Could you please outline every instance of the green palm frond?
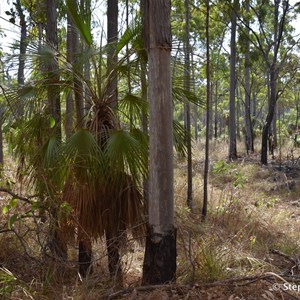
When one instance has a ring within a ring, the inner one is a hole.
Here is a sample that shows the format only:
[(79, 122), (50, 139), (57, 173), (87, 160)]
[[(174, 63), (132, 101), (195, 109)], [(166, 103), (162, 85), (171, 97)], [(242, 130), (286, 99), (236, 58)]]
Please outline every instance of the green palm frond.
[(186, 157), (187, 153), (187, 147), (186, 142), (187, 138), (187, 133), (183, 125), (179, 122), (174, 120), (173, 123), (173, 136), (174, 146), (179, 155), (183, 157)]
[(180, 85), (176, 85), (176, 81), (173, 85), (172, 91), (173, 101), (177, 101), (183, 103), (189, 102), (195, 104), (199, 106), (205, 107), (205, 102), (201, 98), (191, 91), (189, 91), (185, 89), (181, 86)]
[(47, 177), (48, 181), (48, 185), (50, 185), (54, 190), (55, 188), (57, 193), (60, 193), (64, 183), (64, 178), (62, 178), (60, 171), (59, 163), (59, 159), (61, 152), (61, 143), (59, 139), (55, 136), (51, 136), (42, 148), (41, 155), (41, 159), (43, 162), (43, 166), (42, 164), (41, 168), (45, 173), (45, 180)]
[(76, 3), (78, 1), (71, 0), (67, 0), (66, 2), (68, 10), (69, 10), (75, 23), (77, 28), (87, 44), (87, 45), (91, 46), (92, 44), (92, 37), (90, 23), (91, 25), (91, 16), (90, 12), (86, 12), (86, 11), (81, 9), (81, 6)]
[(56, 137), (50, 137), (42, 149), (43, 157), (43, 164), (45, 168), (52, 168), (55, 163), (57, 159), (60, 148), (60, 142), (58, 138)]
[(148, 115), (149, 111), (149, 103), (140, 97), (136, 96), (137, 95), (127, 93), (123, 98), (119, 100), (118, 104), (119, 112), (127, 117), (128, 121), (130, 118), (130, 116), (134, 116), (140, 120), (140, 122), (143, 115)]
[[(23, 117), (29, 118), (31, 114), (34, 107), (37, 108), (39, 105), (39, 95), (41, 91), (38, 90), (38, 86), (34, 86), (30, 84), (25, 85), (20, 87), (2, 88), (7, 109), (5, 113), (5, 119), (15, 122), (15, 120), (21, 118), (25, 118)], [(22, 109), (25, 113), (25, 115), (19, 114)]]
[(51, 126), (50, 117), (43, 113), (36, 113), (35, 116), (28, 120), (18, 120), (16, 126), (11, 128), (9, 134), (11, 135), (10, 142), (14, 154), (18, 161), (18, 176), (23, 182), (27, 184), (28, 188), (33, 190), (42, 197), (51, 195), (51, 197), (58, 193), (62, 184), (59, 176), (58, 176), (58, 167), (57, 162), (60, 148), (59, 141), (53, 137), (53, 129)]
[(147, 177), (148, 169), (148, 146), (143, 139), (138, 139), (137, 133), (133, 134), (124, 130), (120, 129), (112, 132), (109, 137), (105, 151), (113, 173), (118, 174), (129, 174), (132, 178), (132, 179), (137, 185), (142, 179)]
[(85, 129), (81, 129), (76, 132), (67, 140), (63, 150), (63, 155), (61, 164), (63, 168), (67, 167), (68, 171), (66, 172), (66, 176), (74, 176), (78, 182), (79, 181), (85, 184), (88, 184), (90, 180), (95, 180), (92, 178), (99, 178), (102, 174), (102, 176), (106, 176), (106, 172), (105, 161), (101, 150), (93, 134), (89, 131)]
[(119, 40), (116, 47), (116, 54), (119, 54), (121, 50), (125, 48), (125, 46), (132, 42), (136, 40), (137, 36), (139, 36), (141, 33), (142, 28), (141, 23), (140, 21), (139, 23), (137, 18), (125, 31)]

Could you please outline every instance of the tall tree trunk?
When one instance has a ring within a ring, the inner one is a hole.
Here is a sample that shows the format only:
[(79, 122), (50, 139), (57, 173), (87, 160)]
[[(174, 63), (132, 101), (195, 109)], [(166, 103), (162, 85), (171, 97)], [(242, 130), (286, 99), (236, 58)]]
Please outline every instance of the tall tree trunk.
[(287, 12), (289, 8), (289, 1), (283, 2), (282, 7), (283, 12), (282, 13), (281, 19), (279, 22), (279, 8), (281, 4), (281, 0), (274, 0), (274, 31), (273, 52), (271, 58), (271, 62), (266, 62), (269, 67), (270, 79), (270, 96), (269, 103), (268, 112), (262, 133), (262, 139), (261, 162), (262, 164), (267, 165), (268, 161), (267, 159), (268, 155), (268, 140), (270, 136), (270, 130), (272, 122), (275, 112), (277, 99), (278, 95), (277, 95), (278, 69), (278, 56), (279, 50), (282, 40), (283, 33), (286, 17)]
[[(128, 69), (127, 74), (127, 78), (128, 94), (130, 94), (132, 93), (131, 80), (130, 66), (129, 51), (129, 47), (127, 42), (126, 47), (126, 60)], [(126, 9), (126, 30), (130, 29), (129, 28), (129, 0), (127, 0), (125, 1)], [(130, 129), (132, 129), (134, 120), (133, 121), (133, 116), (132, 111), (128, 112), (130, 113), (129, 117), (130, 121)]]
[[(84, 112), (83, 89), (82, 79), (83, 71), (83, 65), (82, 61), (83, 53), (81, 52), (79, 32), (75, 26), (73, 26), (72, 35), (72, 41), (73, 63), (73, 70), (74, 76), (73, 74), (74, 90), (75, 109), (76, 115), (76, 124), (77, 128), (82, 128), (84, 124)], [(72, 0), (74, 6), (77, 7), (78, 5), (78, 0)]]
[(149, 67), (149, 90), (150, 112), (150, 158), (149, 201), (149, 219), (144, 262), (142, 284), (165, 284), (163, 283), (174, 281), (176, 276), (176, 230), (174, 224), (174, 198), (173, 175), (173, 123), (172, 106), (171, 73), (170, 63), (171, 55), (171, 28), (170, 24), (171, 0), (145, 0), (144, 6), (144, 28), (143, 33), (145, 45), (148, 53)]
[(118, 40), (118, 0), (107, 0), (107, 39), (108, 43), (107, 64), (107, 68), (108, 80), (109, 80), (107, 88), (107, 95), (110, 106), (114, 108), (117, 106), (117, 73), (115, 69), (119, 58), (115, 54), (115, 50), (116, 44)]
[[(25, 59), (26, 51), (28, 43), (27, 38), (27, 26), (25, 17), (22, 6), (20, 0), (17, 0), (15, 4), (20, 20), (21, 33), (20, 40), (20, 45), (19, 62), (17, 80), (18, 78), (18, 86), (20, 87), (24, 86), (25, 82), (24, 74), (25, 64)], [(24, 107), (22, 103), (20, 103), (17, 108), (17, 111), (18, 117), (22, 117), (24, 113)]]
[(210, 48), (209, 50), (210, 44), (209, 23), (210, 11), (210, 7), (209, 0), (206, 0), (206, 62), (206, 81), (207, 79), (206, 86), (206, 135), (205, 154), (204, 177), (203, 194), (202, 221), (205, 221), (207, 215), (208, 197), (208, 182), (209, 160), (209, 153), (210, 133), (210, 110), (212, 109), (210, 105), (211, 103), (210, 98), (211, 100), (211, 91), (210, 58)]
[[(272, 121), (271, 129), (273, 140), (273, 148), (274, 146), (273, 150), (277, 148), (278, 141), (277, 134), (277, 123), (278, 111), (277, 102), (276, 100), (275, 106), (274, 113)], [(273, 154), (274, 156), (274, 153)]]
[[(250, 74), (250, 42), (247, 38), (246, 42), (245, 63), (245, 105), (244, 109), (245, 113), (245, 142), (247, 154), (254, 152), (253, 133), (252, 123), (251, 118), (251, 95)], [(247, 0), (246, 5), (246, 12), (249, 13), (250, 0)], [(247, 19), (246, 28), (246, 34), (249, 35), (249, 22)]]
[[(107, 93), (108, 101), (109, 105), (113, 108), (117, 108), (117, 74), (116, 69), (118, 58), (115, 54), (116, 45), (118, 40), (118, 0), (107, 0), (107, 38), (108, 42), (107, 65), (108, 82), (107, 89)], [(108, 258), (108, 262), (111, 278), (116, 280), (116, 285), (122, 285), (122, 272), (119, 249), (118, 243), (120, 242), (118, 234), (113, 234), (110, 232), (106, 232), (106, 238)]]
[[(73, 127), (73, 120), (74, 104), (73, 89), (69, 89), (66, 100), (66, 108), (65, 125), (66, 137), (68, 138), (72, 135)], [(74, 64), (73, 63), (74, 58), (73, 51), (73, 46), (74, 30), (76, 30), (74, 23), (70, 14), (69, 12), (67, 15), (67, 60), (70, 65)]]
[[(295, 123), (296, 133), (294, 133), (294, 147), (298, 147), (299, 145), (298, 139), (299, 133), (299, 119), (300, 115), (299, 111), (300, 113), (299, 105), (297, 100), (296, 107), (296, 119)], [(297, 96), (297, 99), (300, 99), (299, 98), (299, 96)], [(297, 93), (298, 95), (300, 94), (298, 93)]]
[(210, 100), (209, 109), (210, 107), (209, 112), (209, 123), (210, 121), (209, 128), (209, 139), (212, 140), (213, 136), (213, 108), (212, 110), (213, 104), (213, 100), (214, 92), (213, 87), (213, 83), (211, 80), (210, 85), (210, 97), (209, 102)]
[(78, 260), (79, 264), (79, 274), (84, 278), (88, 275), (93, 273), (92, 258), (92, 244), (91, 240), (88, 236), (87, 238), (81, 238), (79, 242)]
[[(193, 112), (194, 130), (194, 135), (196, 142), (198, 139), (198, 107), (196, 103), (194, 106)], [(192, 74), (192, 75), (193, 93), (196, 94), (195, 79), (195, 72), (194, 59), (194, 55), (192, 50), (191, 54), (191, 58)]]
[[(148, 94), (147, 85), (146, 70), (146, 66), (144, 62), (141, 62), (141, 84), (142, 100), (148, 103), (147, 92)], [(144, 180), (143, 185), (143, 190), (145, 206), (145, 210), (146, 215), (148, 211), (149, 193), (149, 180), (148, 178)], [(143, 131), (147, 136), (148, 134), (148, 119), (147, 112), (143, 110), (142, 115), (142, 127)]]
[(236, 71), (235, 67), (236, 63), (236, 31), (237, 15), (236, 17), (237, 2), (238, 1), (234, 0), (234, 6), (231, 13), (231, 31), (230, 54), (230, 90), (229, 113), (229, 160), (233, 160), (237, 159), (236, 138), (236, 112), (235, 97), (236, 75)]
[[(57, 59), (55, 56), (53, 60), (48, 63), (47, 68), (48, 77), (47, 80), (47, 93), (49, 109), (49, 113), (51, 114), (55, 121), (55, 127), (54, 127), (57, 138), (61, 140), (61, 118), (60, 95), (59, 83), (60, 77), (58, 72), (59, 68)], [(67, 248), (60, 231), (57, 213), (57, 203), (54, 203), (51, 213), (54, 220), (51, 230), (52, 231), (50, 239), (50, 247), (53, 255), (63, 260), (67, 260)], [(57, 20), (56, 7), (56, 2), (53, 0), (45, 0), (46, 14), (46, 37), (48, 45), (58, 52)]]
[[(83, 61), (83, 67), (84, 79), (87, 84), (90, 84), (91, 78), (90, 70), (91, 68), (90, 57), (91, 56), (87, 55)], [(84, 110), (85, 114), (89, 112), (92, 106), (91, 97), (89, 89), (85, 86), (83, 87), (84, 105)], [(91, 14), (91, 0), (81, 0), (81, 6), (86, 15), (90, 16)], [(90, 49), (90, 47), (83, 39), (82, 42), (83, 53), (88, 53), (89, 55)], [(89, 24), (89, 28), (90, 26), (92, 24)], [(91, 20), (91, 18), (88, 19)]]
[[(193, 188), (192, 165), (192, 160), (191, 127), (191, 122), (190, 103), (186, 99), (185, 108), (185, 119), (186, 121), (185, 126), (187, 142), (187, 205), (189, 209), (194, 210), (193, 195)], [(189, 0), (185, 0), (185, 22), (186, 20), (185, 29), (185, 58), (184, 81), (184, 88), (186, 91), (190, 91), (190, 38), (189, 33), (190, 13), (189, 8), (190, 10)]]
[[(0, 104), (0, 169), (1, 173), (2, 173), (4, 162), (3, 144), (3, 130), (4, 116), (5, 106), (2, 104)], [(3, 175), (0, 175), (0, 179), (1, 177)]]
[(80, 46), (79, 35), (77, 30), (76, 27), (73, 33), (73, 51), (74, 59), (73, 63), (74, 77), (74, 94), (75, 102), (76, 120), (76, 124), (78, 128), (82, 128), (84, 124), (84, 112), (83, 91), (83, 86), (81, 78), (82, 76), (83, 70), (82, 59), (82, 55), (80, 52)]
[[(48, 89), (47, 93), (49, 105), (49, 111), (56, 123), (55, 126), (58, 138), (62, 137), (61, 136), (61, 117), (60, 94), (59, 84), (60, 77), (58, 72), (59, 68), (57, 58), (55, 57), (50, 63), (49, 61), (47, 70), (48, 74), (48, 79), (47, 81)], [(46, 22), (46, 37), (48, 45), (58, 52), (58, 46), (57, 23), (56, 2), (53, 0), (45, 0), (46, 12), (47, 19)]]
[(108, 260), (108, 265), (111, 279), (113, 280), (115, 285), (118, 286), (122, 286), (123, 284), (123, 279), (121, 263), (120, 249), (121, 247), (121, 237), (117, 235), (119, 234), (114, 234), (110, 233), (107, 229), (106, 234), (106, 241)]
[[(240, 116), (241, 112), (240, 107), (240, 102), (241, 92), (240, 88), (238, 88), (235, 90), (237, 91), (236, 104), (236, 137), (239, 142), (241, 140), (240, 129)], [(240, 85), (238, 86), (240, 87)]]
[(219, 89), (219, 80), (216, 80), (215, 85), (215, 94), (214, 111), (214, 138), (217, 139), (218, 137), (218, 103), (219, 95), (218, 97)]
[(270, 138), (269, 134), (275, 110), (277, 98), (277, 73), (275, 65), (273, 65), (270, 72), (270, 98), (268, 112), (265, 123), (263, 127), (262, 136), (262, 143), (261, 158), (261, 162), (264, 166), (268, 164), (268, 142)]

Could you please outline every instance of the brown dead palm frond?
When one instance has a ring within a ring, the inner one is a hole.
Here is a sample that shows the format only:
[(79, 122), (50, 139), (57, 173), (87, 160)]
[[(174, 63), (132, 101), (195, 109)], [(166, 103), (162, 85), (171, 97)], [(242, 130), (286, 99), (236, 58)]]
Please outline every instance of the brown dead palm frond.
[(114, 180), (113, 186), (109, 178), (96, 182), (94, 181), (83, 184), (79, 182), (74, 178), (66, 185), (64, 193), (64, 200), (70, 204), (73, 210), (73, 214), (69, 218), (75, 217), (76, 221), (68, 219), (66, 222), (71, 223), (77, 226), (77, 220), (84, 233), (85, 232), (94, 239), (101, 238), (105, 232), (109, 232), (114, 236), (128, 229), (132, 232), (133, 237), (138, 239), (144, 236), (145, 232), (145, 223), (143, 199), (140, 191), (133, 182), (130, 176), (121, 173), (118, 180)]
[(84, 232), (94, 239), (101, 238), (105, 232), (109, 232), (111, 236), (116, 236), (127, 229), (131, 230), (134, 237), (142, 237), (145, 231), (143, 198), (139, 186), (141, 179), (147, 176), (148, 154), (147, 140), (142, 135), (138, 135), (135, 131), (131, 133), (121, 129), (112, 109), (105, 101), (98, 100), (94, 107), (94, 118), (87, 123), (89, 129), (82, 129), (75, 133), (67, 142), (65, 149), (64, 162), (60, 165), (69, 165), (66, 172), (67, 182), (63, 194), (63, 200), (69, 203), (73, 210), (73, 215)]

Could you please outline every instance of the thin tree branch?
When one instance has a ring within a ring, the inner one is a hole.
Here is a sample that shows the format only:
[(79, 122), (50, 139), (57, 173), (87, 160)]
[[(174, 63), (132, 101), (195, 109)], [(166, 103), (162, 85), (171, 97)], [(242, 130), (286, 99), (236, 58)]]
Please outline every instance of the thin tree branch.
[(2, 187), (0, 187), (0, 192), (4, 192), (14, 197), (15, 198), (16, 198), (27, 203), (32, 204), (32, 203), (29, 198), (24, 197), (16, 194), (10, 190), (6, 188)]

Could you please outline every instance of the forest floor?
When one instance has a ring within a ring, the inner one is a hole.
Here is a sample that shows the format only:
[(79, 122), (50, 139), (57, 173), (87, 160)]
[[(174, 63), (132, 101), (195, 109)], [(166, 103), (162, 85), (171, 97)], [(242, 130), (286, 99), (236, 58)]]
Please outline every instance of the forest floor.
[[(300, 149), (294, 149), (288, 145), (266, 166), (260, 166), (258, 154), (247, 155), (241, 151), (236, 162), (226, 162), (227, 148), (225, 143), (220, 142), (211, 144), (209, 184), (209, 208), (206, 222), (201, 222), (201, 209), (203, 193), (204, 149), (203, 143), (195, 144), (193, 163), (195, 212), (191, 213), (186, 206), (186, 161), (176, 156), (175, 163), (175, 193), (178, 253), (177, 262), (177, 282), (173, 285), (140, 287), (144, 247), (129, 239), (123, 254), (124, 287), (118, 289), (109, 278), (104, 243), (100, 241), (94, 245), (94, 273), (88, 278), (82, 281), (78, 278), (76, 262), (77, 250), (75, 245), (69, 249), (69, 263), (57, 266), (54, 262), (43, 260), (38, 236), (43, 234), (42, 224), (34, 229), (26, 223), (33, 222), (30, 218), (14, 224), (15, 231), (7, 230), (8, 214), (0, 222), (0, 299), (141, 299), (153, 300), (182, 299), (270, 299), (300, 299)], [(6, 193), (1, 193), (1, 210), (10, 200)], [(64, 270), (62, 279), (57, 270)], [(8, 176), (11, 181), (14, 176), (12, 171)]]

